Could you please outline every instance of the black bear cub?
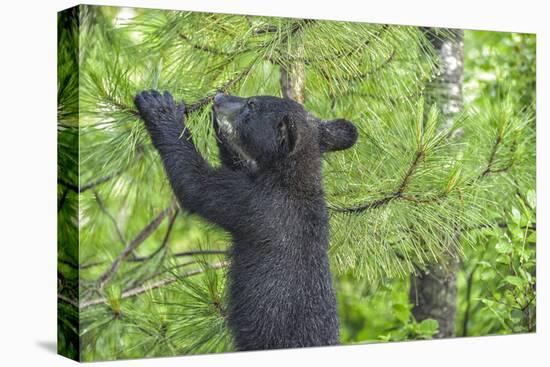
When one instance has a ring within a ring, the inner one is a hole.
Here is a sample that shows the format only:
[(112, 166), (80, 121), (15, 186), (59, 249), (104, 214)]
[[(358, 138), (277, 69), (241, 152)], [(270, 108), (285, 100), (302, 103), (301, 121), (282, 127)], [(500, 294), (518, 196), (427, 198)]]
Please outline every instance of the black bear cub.
[(184, 123), (185, 105), (175, 103), (169, 92), (145, 91), (135, 96), (135, 103), (157, 150), (160, 154), (173, 190), (182, 207), (222, 227), (232, 235), (233, 241), (230, 257), (228, 315), (227, 320), (238, 350), (248, 350), (333, 345), (339, 342), (339, 330), (336, 303), (327, 254), (329, 236), (328, 217), (321, 179), (321, 153), (350, 148), (358, 138), (356, 128), (346, 120), (323, 121), (313, 116), (301, 105), (291, 100), (268, 96), (244, 98), (222, 94), (215, 95), (212, 114), (222, 166), (214, 169), (196, 150), (190, 134)]

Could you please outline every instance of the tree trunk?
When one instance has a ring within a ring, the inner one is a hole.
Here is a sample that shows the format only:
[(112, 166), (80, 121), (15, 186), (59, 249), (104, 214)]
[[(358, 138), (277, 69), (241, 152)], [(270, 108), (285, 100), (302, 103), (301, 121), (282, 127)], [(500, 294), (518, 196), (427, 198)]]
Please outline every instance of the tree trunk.
[[(301, 44), (294, 47), (294, 51), (293, 60), (289, 59), (286, 63), (280, 65), (280, 84), (283, 97), (291, 99), (303, 104), (305, 100), (305, 63), (299, 58), (303, 57), (303, 45)], [(294, 40), (298, 38), (296, 36)]]
[[(447, 264), (434, 264), (421, 274), (411, 277), (410, 300), (413, 305), (412, 313), (416, 320), (420, 321), (430, 318), (439, 321), (439, 330), (435, 338), (455, 337), (456, 295), (456, 278), (459, 261), (456, 251), (449, 250)], [(436, 29), (430, 28), (425, 30), (428, 37), (439, 57), (441, 74), (427, 87), (428, 103), (436, 103), (444, 116), (441, 129), (449, 129), (456, 114), (461, 110), (463, 101), (462, 92), (463, 70), (463, 30), (445, 30), (445, 34), (439, 34)]]

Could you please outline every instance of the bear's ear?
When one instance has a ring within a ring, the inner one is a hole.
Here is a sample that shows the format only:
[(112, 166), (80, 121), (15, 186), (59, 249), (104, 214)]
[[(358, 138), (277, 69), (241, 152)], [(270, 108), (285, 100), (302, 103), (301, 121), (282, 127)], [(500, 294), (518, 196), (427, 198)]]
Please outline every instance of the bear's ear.
[(337, 120), (325, 121), (319, 121), (319, 144), (321, 153), (329, 152), (347, 149), (354, 145), (358, 137), (357, 128), (350, 122), (343, 119), (335, 119)]
[(278, 124), (277, 129), (277, 141), (282, 151), (288, 154), (292, 154), (297, 146), (298, 142), (298, 133), (296, 125), (288, 115), (285, 115)]

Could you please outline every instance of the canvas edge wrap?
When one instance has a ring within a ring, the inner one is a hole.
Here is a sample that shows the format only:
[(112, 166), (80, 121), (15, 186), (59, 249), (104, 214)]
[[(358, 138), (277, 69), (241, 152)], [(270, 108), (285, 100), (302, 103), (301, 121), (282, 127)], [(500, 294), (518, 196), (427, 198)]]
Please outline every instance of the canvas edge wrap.
[(79, 220), (78, 216), (80, 187), (79, 182), (79, 76), (80, 50), (80, 29), (82, 4), (57, 12), (57, 146), (57, 257), (57, 353), (75, 361), (81, 361), (80, 326), (79, 291), (80, 270), (79, 265)]

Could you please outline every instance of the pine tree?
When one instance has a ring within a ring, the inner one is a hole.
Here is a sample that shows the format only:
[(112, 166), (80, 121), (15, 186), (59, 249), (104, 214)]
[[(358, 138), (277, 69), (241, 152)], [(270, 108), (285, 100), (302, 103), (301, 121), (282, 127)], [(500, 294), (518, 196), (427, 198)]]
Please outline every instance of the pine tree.
[[(343, 117), (355, 123), (361, 134), (354, 149), (325, 157), (324, 182), (331, 213), (331, 262), (338, 279), (346, 276), (373, 289), (389, 280), (418, 274), (434, 264), (446, 264), (450, 253), (459, 255), (475, 242), (475, 228), (499, 225), (484, 216), (486, 205), (497, 205), (493, 177), (508, 173), (522, 176), (522, 187), (533, 187), (533, 129), (531, 116), (512, 98), (503, 97), (484, 111), (464, 111), (451, 119), (432, 102), (426, 86), (439, 76), (439, 59), (431, 43), (420, 28), (405, 26), (153, 10), (82, 6), (60, 16), (59, 91), (59, 283), (61, 348), (77, 353), (75, 334), (82, 339), (81, 357), (84, 361), (225, 351), (232, 349), (231, 338), (225, 324), (224, 288), (229, 238), (220, 230), (177, 207), (161, 165), (132, 103), (134, 94), (144, 89), (168, 90), (187, 105), (187, 122), (199, 151), (214, 164), (219, 164), (210, 118), (210, 103), (218, 90), (239, 95), (272, 95), (289, 97), (304, 103), (307, 109), (324, 118)], [(499, 196), (519, 186), (508, 183), (497, 186)], [(79, 233), (80, 253), (76, 252), (75, 234)], [(457, 132), (463, 132), (462, 139), (448, 139)]]

